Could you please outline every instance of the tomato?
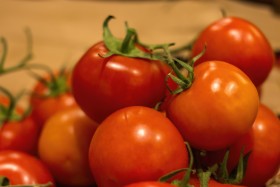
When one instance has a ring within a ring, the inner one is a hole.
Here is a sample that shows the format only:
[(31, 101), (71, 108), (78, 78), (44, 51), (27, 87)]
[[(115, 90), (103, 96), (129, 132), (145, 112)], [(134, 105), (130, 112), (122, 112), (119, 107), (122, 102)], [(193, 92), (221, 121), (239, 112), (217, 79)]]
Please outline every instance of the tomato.
[(36, 83), (33, 88), (32, 94), (30, 98), (30, 104), (32, 107), (32, 115), (38, 125), (42, 127), (47, 119), (58, 111), (62, 110), (62, 109), (71, 107), (77, 105), (73, 96), (71, 92), (70, 73), (68, 72), (56, 73), (52, 71), (42, 77)]
[[(208, 187), (245, 187), (247, 186), (236, 185), (230, 184), (226, 184), (220, 183), (213, 179), (210, 179), (208, 183)], [(192, 187), (200, 187), (201, 185), (199, 179), (195, 177), (191, 177), (189, 183), (190, 184), (194, 186)]]
[(139, 58), (134, 58), (118, 55), (113, 55), (107, 58), (101, 57), (109, 52), (103, 42), (99, 42), (91, 47), (82, 57), (73, 69), (72, 84), (74, 96), (77, 102), (87, 115), (97, 122), (103, 121), (108, 115), (121, 108), (129, 106), (138, 105), (153, 107), (164, 98), (166, 89), (165, 82), (166, 70), (161, 66), (164, 66), (162, 62)]
[(131, 183), (150, 180), (156, 180), (165, 174), (177, 169), (186, 168), (188, 165), (188, 152), (184, 143), (182, 136), (172, 123), (161, 113), (151, 108), (142, 106), (131, 106), (116, 111), (106, 118), (98, 127), (92, 139), (89, 150), (89, 157), (90, 167), (98, 187), (120, 187)]
[[(14, 107), (10, 108), (10, 101), (8, 97), (2, 96), (0, 94), (0, 107), (4, 109), (0, 111), (0, 117), (7, 117), (8, 119), (1, 120), (0, 129), (0, 150), (12, 149), (27, 152), (31, 154), (35, 154), (36, 153), (38, 137), (39, 133), (39, 129), (34, 120), (29, 114), (24, 115), (24, 109), (15, 103)], [(5, 111), (9, 110), (8, 108), (12, 109), (10, 110), (12, 115), (6, 116)], [(4, 110), (5, 107), (8, 110)]]
[[(241, 151), (244, 147), (244, 154), (247, 154), (250, 150), (250, 154), (248, 159), (246, 172), (242, 183), (251, 187), (260, 187), (265, 186), (265, 183), (276, 174), (280, 166), (280, 148), (279, 144), (280, 140), (280, 122), (276, 115), (264, 104), (260, 104), (258, 114), (251, 130), (247, 134), (242, 137), (230, 147), (230, 151), (228, 163), (228, 167), (230, 171), (236, 166)], [(208, 160), (209, 163), (220, 162), (225, 152), (225, 149), (217, 152), (209, 153)]]
[(174, 124), (179, 130), (187, 142), (196, 149), (211, 150), (216, 150), (226, 148), (240, 137), (249, 131), (254, 121), (258, 111), (259, 99), (257, 89), (248, 77), (238, 68), (228, 63), (220, 61), (208, 61), (199, 65), (194, 68), (194, 81), (191, 87), (176, 95), (174, 97), (170, 102), (167, 108), (166, 115)]
[(43, 184), (50, 182), (52, 182), (53, 185), (50, 187), (55, 187), (55, 182), (52, 175), (48, 169), (42, 161), (35, 157), (23, 152), (11, 150), (3, 150), (5, 151), (0, 151), (0, 176), (4, 176), (8, 178), (10, 182), (11, 185)]
[(49, 168), (53, 174), (58, 183), (68, 186), (77, 186), (79, 187), (88, 185), (92, 185), (94, 182), (89, 166), (88, 159), (88, 151), (91, 139), (94, 133), (97, 126), (97, 123), (88, 118), (84, 113), (79, 107), (74, 107), (65, 109), (58, 112), (49, 118), (46, 122), (39, 138), (38, 151), (40, 159), (44, 161)]
[(155, 181), (145, 181), (143, 182), (139, 182), (123, 186), (126, 187), (173, 187), (175, 186), (168, 183), (159, 182)]
[(235, 17), (225, 17), (221, 19), (216, 21), (205, 28), (197, 37), (193, 45), (192, 52), (192, 56), (195, 56), (201, 52), (205, 44), (207, 45), (207, 49), (205, 53), (196, 63), (197, 64), (206, 61), (212, 60), (216, 60), (225, 61), (232, 64), (236, 66), (246, 73), (255, 85), (258, 88), (267, 78), (273, 66), (275, 60), (275, 56), (272, 48), (269, 42), (263, 32), (255, 25), (247, 20), (241, 18)]

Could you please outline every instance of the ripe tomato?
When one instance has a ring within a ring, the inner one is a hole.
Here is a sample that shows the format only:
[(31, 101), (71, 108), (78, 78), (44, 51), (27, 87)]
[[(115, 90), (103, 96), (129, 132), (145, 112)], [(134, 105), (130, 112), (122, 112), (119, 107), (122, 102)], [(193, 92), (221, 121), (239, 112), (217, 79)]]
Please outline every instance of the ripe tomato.
[[(280, 140), (280, 122), (276, 115), (265, 105), (260, 105), (258, 115), (251, 131), (249, 135), (253, 141), (253, 143), (249, 149), (252, 151), (249, 158), (247, 168), (243, 182), (245, 184), (251, 187), (259, 187), (263, 185), (271, 178), (275, 175), (278, 170), (280, 166), (280, 148), (279, 144)], [(251, 145), (244, 141), (248, 140), (245, 136), (244, 139), (239, 140), (233, 147), (233, 149), (238, 149), (240, 150), (242, 146), (247, 145)]]
[(202, 31), (198, 36), (195, 41), (193, 45), (192, 52), (192, 56), (195, 56), (201, 52), (205, 44), (207, 45), (207, 49), (205, 53), (196, 63), (197, 64), (205, 61), (214, 60), (219, 60), (228, 62), (236, 66), (246, 73), (255, 85), (257, 88), (265, 81), (269, 74), (271, 70), (275, 60), (275, 58), (272, 47), (266, 37), (259, 28), (255, 25), (246, 20), (236, 17), (225, 17), (211, 24)]
[(153, 107), (164, 98), (166, 89), (165, 80), (166, 72), (163, 67), (163, 63), (156, 61), (139, 58), (134, 58), (117, 55), (104, 58), (105, 57), (101, 57), (109, 52), (103, 42), (99, 42), (91, 47), (82, 57), (73, 69), (72, 84), (73, 90), (73, 94), (77, 102), (85, 112), (89, 116), (95, 121), (100, 122), (106, 118), (110, 114), (118, 109), (128, 106), (141, 105)]
[(55, 182), (52, 175), (48, 169), (44, 164), (42, 161), (35, 157), (23, 152), (11, 150), (3, 150), (5, 151), (0, 151), (0, 176), (4, 176), (8, 178), (10, 182), (11, 185), (24, 185), (30, 184), (28, 185), (35, 184), (45, 184), (51, 181), (53, 185), (50, 187), (55, 187)]
[(175, 125), (179, 130), (186, 141), (190, 143), (194, 148), (206, 150), (218, 150), (229, 146), (241, 136), (249, 131), (254, 121), (257, 114), (259, 99), (257, 89), (248, 77), (238, 68), (228, 63), (220, 61), (208, 61), (199, 65), (194, 68), (194, 74), (195, 78), (191, 87), (177, 95), (170, 101), (166, 112), (167, 116)]
[[(39, 132), (39, 129), (35, 122), (33, 118), (28, 114), (24, 117), (24, 109), (15, 103), (15, 106), (11, 108), (11, 103), (8, 97), (0, 95), (0, 107), (4, 110), (0, 110), (0, 136), (0, 150), (5, 150), (10, 149), (22, 151), (27, 152), (31, 154), (35, 154), (37, 149), (37, 144)], [(8, 110), (10, 109), (11, 115), (7, 114)], [(9, 119), (2, 119), (1, 117), (6, 117)]]
[(42, 127), (47, 119), (58, 111), (62, 110), (62, 109), (71, 107), (77, 105), (71, 91), (70, 74), (67, 72), (60, 74), (56, 74), (52, 71), (51, 74), (47, 74), (43, 79), (43, 81), (38, 81), (34, 86), (32, 94), (30, 98), (30, 104), (32, 107), (32, 115), (38, 125)]
[(188, 153), (182, 137), (179, 132), (175, 127), (162, 113), (150, 108), (142, 106), (132, 106), (118, 110), (106, 118), (97, 129), (92, 139), (89, 151), (89, 155), (90, 167), (98, 187), (120, 187), (131, 183), (150, 180), (156, 180), (165, 174), (174, 170), (188, 167)]
[(134, 183), (127, 185), (123, 186), (126, 187), (173, 187), (175, 186), (168, 183), (159, 182), (155, 181), (143, 181), (145, 182), (140, 182)]
[[(245, 154), (251, 151), (248, 159), (246, 172), (242, 183), (251, 187), (260, 187), (265, 186), (265, 183), (276, 174), (280, 166), (280, 148), (279, 144), (280, 140), (280, 122), (276, 115), (264, 104), (260, 104), (258, 114), (251, 130), (230, 147), (230, 151), (228, 163), (228, 167), (230, 171), (236, 166), (242, 148), (244, 148)], [(216, 152), (210, 153), (210, 157), (208, 161), (214, 162), (221, 158), (225, 151)]]
[(89, 166), (88, 159), (88, 151), (91, 139), (95, 131), (97, 124), (86, 116), (82, 110), (78, 107), (73, 107), (71, 108), (65, 109), (58, 112), (49, 118), (46, 122), (39, 138), (38, 151), (40, 159), (44, 161), (49, 168), (53, 174), (58, 183), (69, 186), (80, 186), (92, 185), (94, 182)]
[[(208, 183), (208, 187), (245, 187), (247, 186), (236, 185), (230, 184), (226, 184), (220, 183), (213, 179), (210, 179)], [(191, 185), (193, 185), (193, 187), (200, 187), (201, 185), (199, 179), (196, 177), (191, 177), (189, 183)]]

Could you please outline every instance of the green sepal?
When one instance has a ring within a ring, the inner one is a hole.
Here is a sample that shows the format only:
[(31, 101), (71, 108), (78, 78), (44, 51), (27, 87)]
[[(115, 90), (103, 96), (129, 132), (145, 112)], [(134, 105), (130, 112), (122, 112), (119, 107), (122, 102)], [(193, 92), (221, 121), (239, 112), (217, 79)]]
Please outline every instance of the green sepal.
[(136, 44), (143, 46), (152, 51), (158, 49), (162, 49), (164, 48), (162, 47), (174, 45), (172, 43), (168, 44), (165, 44), (147, 45), (139, 42), (138, 35), (134, 28), (130, 28), (127, 23), (125, 24), (126, 28), (126, 34), (124, 39), (119, 39), (114, 36), (109, 28), (108, 24), (111, 19), (116, 18), (113, 16), (109, 15), (105, 20), (103, 24), (103, 40), (106, 47), (107, 47), (109, 51), (107, 54), (101, 56), (105, 58), (114, 55), (118, 55), (135, 58), (140, 58), (154, 60), (162, 60), (164, 56), (150, 52), (146, 52), (142, 50), (139, 49)]
[(8, 178), (4, 176), (0, 176), (0, 186), (7, 186), (11, 183), (10, 182)]

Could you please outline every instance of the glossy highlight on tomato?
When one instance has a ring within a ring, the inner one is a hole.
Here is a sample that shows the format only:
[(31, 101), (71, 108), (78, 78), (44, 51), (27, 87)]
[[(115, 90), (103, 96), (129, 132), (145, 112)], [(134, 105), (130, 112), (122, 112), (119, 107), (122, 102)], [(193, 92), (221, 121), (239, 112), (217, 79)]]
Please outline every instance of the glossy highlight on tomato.
[(8, 150), (3, 150), (5, 151), (0, 151), (0, 176), (4, 176), (8, 178), (10, 182), (11, 185), (26, 185), (45, 184), (49, 182), (53, 183), (52, 184), (51, 187), (55, 187), (55, 183), (54, 179), (52, 175), (44, 163), (36, 157), (20, 151)]
[(270, 73), (272, 68), (275, 61), (275, 56), (272, 48), (268, 40), (262, 31), (255, 25), (247, 20), (241, 18), (235, 17), (224, 17), (212, 23), (204, 29), (197, 37), (193, 45), (192, 52), (192, 56), (195, 56), (201, 52), (205, 45), (208, 47), (205, 53), (195, 64), (197, 65), (203, 62), (211, 60), (216, 60), (225, 61), (232, 64), (236, 66), (246, 73), (255, 85), (257, 87), (264, 83)]
[(121, 108), (129, 106), (138, 105), (153, 107), (164, 98), (166, 91), (165, 81), (166, 69), (162, 66), (166, 65), (159, 61), (138, 58), (134, 58), (118, 55), (114, 55), (104, 58), (103, 56), (108, 53), (108, 50), (104, 44), (104, 42), (99, 42), (91, 47), (82, 57), (75, 66), (73, 70), (72, 82), (73, 94), (80, 107), (84, 110), (86, 114), (99, 123), (103, 121), (108, 115)]
[(97, 129), (92, 139), (89, 150), (89, 157), (91, 170), (96, 181), (97, 186), (102, 187), (119, 187), (136, 182), (151, 180), (157, 180), (162, 176), (174, 170), (188, 167), (188, 152), (182, 137), (178, 130), (175, 127), (162, 113), (148, 107), (138, 106), (131, 106), (119, 110), (113, 113), (102, 122)]
[(205, 150), (216, 150), (228, 147), (240, 137), (249, 131), (252, 126), (258, 111), (259, 99), (258, 93), (256, 88), (246, 74), (236, 67), (228, 63), (220, 61), (209, 61), (200, 64), (194, 68), (194, 74), (195, 78), (192, 86), (188, 89), (174, 96), (167, 108), (166, 115), (180, 131), (186, 141), (195, 148)]

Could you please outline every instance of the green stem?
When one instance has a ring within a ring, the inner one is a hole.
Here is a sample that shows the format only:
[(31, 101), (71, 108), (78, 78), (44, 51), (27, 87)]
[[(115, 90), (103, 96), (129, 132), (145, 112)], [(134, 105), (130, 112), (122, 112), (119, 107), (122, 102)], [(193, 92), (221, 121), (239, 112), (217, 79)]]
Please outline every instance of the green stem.
[(129, 28), (127, 25), (126, 23), (127, 31), (126, 35), (122, 43), (120, 51), (123, 53), (127, 53), (131, 51), (130, 50), (134, 47), (136, 40), (136, 35), (137, 35), (135, 30), (133, 28)]
[(1, 41), (3, 51), (1, 56), (0, 63), (0, 75), (3, 74), (4, 70), (4, 63), (6, 59), (7, 53), (7, 42), (5, 38), (1, 37), (0, 39), (0, 43)]
[(188, 186), (189, 181), (191, 176), (192, 169), (194, 161), (194, 159), (193, 155), (192, 150), (189, 144), (186, 141), (186, 145), (188, 149), (190, 161), (189, 162), (189, 166), (186, 171), (182, 181), (181, 182), (179, 186), (180, 187), (184, 187)]
[(4, 93), (8, 98), (9, 100), (9, 104), (5, 114), (3, 115), (3, 119), (1, 119), (0, 124), (0, 126), (10, 119), (14, 110), (14, 109), (16, 105), (16, 101), (12, 94), (6, 89), (5, 88), (0, 86), (0, 91)]
[[(70, 89), (67, 83), (67, 71), (65, 66), (62, 67), (59, 71), (57, 75), (57, 77), (54, 73), (51, 68), (46, 65), (42, 64), (31, 64), (26, 67), (30, 69), (30, 72), (29, 70), (30, 75), (42, 84), (46, 86), (47, 87), (49, 91), (47, 95), (45, 95), (42, 97), (51, 97), (55, 97), (63, 93), (65, 93), (69, 91)], [(47, 73), (50, 77), (50, 80), (44, 79), (46, 78), (39, 75), (35, 72), (31, 71), (34, 69), (40, 69), (47, 72)], [(39, 96), (40, 97), (41, 97), (43, 96)]]
[(24, 68), (27, 63), (31, 60), (33, 56), (32, 51), (32, 40), (31, 31), (28, 29), (25, 30), (25, 31), (27, 38), (27, 52), (26, 54), (20, 62), (16, 65), (8, 68), (4, 68), (4, 64), (6, 59), (7, 53), (7, 43), (5, 39), (3, 38), (1, 38), (2, 47), (3, 49), (3, 53), (0, 60), (0, 75), (1, 75), (13, 72), (21, 69)]

